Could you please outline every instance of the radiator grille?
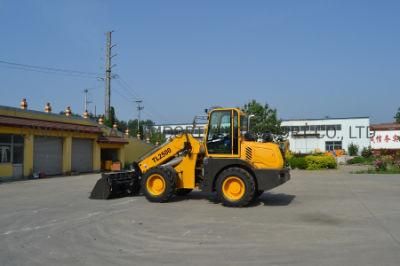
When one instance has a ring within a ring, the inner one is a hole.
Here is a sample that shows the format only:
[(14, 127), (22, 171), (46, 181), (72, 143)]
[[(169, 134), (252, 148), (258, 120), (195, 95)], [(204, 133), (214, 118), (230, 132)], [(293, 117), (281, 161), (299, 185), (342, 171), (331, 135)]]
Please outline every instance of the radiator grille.
[(247, 147), (246, 150), (246, 160), (251, 161), (252, 159), (252, 149), (249, 147)]

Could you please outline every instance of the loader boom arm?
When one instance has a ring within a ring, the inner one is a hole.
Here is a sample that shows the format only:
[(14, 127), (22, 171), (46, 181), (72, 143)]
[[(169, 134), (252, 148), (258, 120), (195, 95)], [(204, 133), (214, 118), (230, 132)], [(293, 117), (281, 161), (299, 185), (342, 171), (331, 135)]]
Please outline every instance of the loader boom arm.
[(150, 169), (164, 164), (170, 161), (175, 158), (180, 154), (189, 154), (193, 153), (198, 154), (200, 150), (201, 145), (199, 141), (195, 139), (192, 135), (188, 134), (182, 134), (178, 135), (168, 142), (154, 150), (142, 157), (138, 163), (140, 169), (142, 173), (146, 173)]

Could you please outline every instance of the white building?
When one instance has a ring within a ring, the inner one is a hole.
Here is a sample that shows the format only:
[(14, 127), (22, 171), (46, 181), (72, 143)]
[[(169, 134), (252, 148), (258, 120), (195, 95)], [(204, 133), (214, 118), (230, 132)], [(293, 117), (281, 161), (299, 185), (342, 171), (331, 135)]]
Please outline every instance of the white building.
[(360, 151), (365, 147), (371, 146), (369, 129), (370, 123), (369, 117), (353, 117), (351, 118), (337, 118), (315, 119), (283, 120), (281, 125), (288, 134), (288, 138), (290, 145), (290, 151), (297, 153), (309, 153), (317, 151), (323, 152), (343, 149), (348, 151), (348, 146), (352, 143), (358, 145)]
[(199, 139), (203, 139), (206, 125), (206, 124), (201, 123), (203, 124), (196, 124), (196, 125), (193, 131), (193, 124), (166, 124), (154, 125), (153, 128), (156, 132), (159, 132), (165, 135), (166, 138), (169, 138), (183, 132), (192, 133), (194, 137)]
[(391, 150), (400, 150), (400, 124), (392, 123), (382, 124), (371, 125), (371, 148), (374, 150), (390, 149)]

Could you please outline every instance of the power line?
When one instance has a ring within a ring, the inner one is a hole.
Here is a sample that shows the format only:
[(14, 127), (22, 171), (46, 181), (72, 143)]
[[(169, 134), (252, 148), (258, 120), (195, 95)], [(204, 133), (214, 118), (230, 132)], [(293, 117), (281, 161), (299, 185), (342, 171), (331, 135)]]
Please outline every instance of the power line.
[(128, 88), (130, 87), (128, 87), (123, 83), (121, 81), (118, 75), (118, 78), (116, 80), (119, 86), (123, 89), (134, 98), (138, 98), (137, 99), (141, 98), (140, 96), (133, 91)]
[(13, 66), (3, 65), (0, 64), (0, 67), (9, 69), (26, 71), (31, 72), (41, 73), (54, 75), (63, 76), (74, 77), (79, 78), (98, 79), (97, 77), (92, 76), (84, 75), (69, 73), (55, 72), (40, 70), (36, 69), (32, 69), (20, 67)]
[[(118, 76), (117, 83), (125, 90), (135, 98), (137, 99), (141, 99), (144, 97), (142, 97), (134, 90), (132, 88), (119, 74)], [(161, 120), (168, 120), (165, 116), (160, 113), (159, 114), (156, 110), (150, 103), (146, 102), (146, 105), (150, 107), (150, 108), (154, 113), (157, 117), (161, 118)], [(146, 111), (143, 112), (147, 113)], [(153, 116), (154, 118), (154, 115), (150, 115)]]
[(118, 74), (118, 79), (117, 79), (119, 84), (130, 93), (135, 97), (138, 98), (143, 98), (140, 95), (140, 94), (130, 87), (128, 83), (119, 75)]
[(0, 60), (0, 64), (7, 65), (14, 68), (24, 70), (41, 71), (45, 71), (51, 73), (56, 72), (68, 74), (82, 75), (89, 76), (98, 77), (100, 73), (90, 72), (80, 71), (76, 70), (66, 69), (61, 68), (49, 67), (26, 64), (17, 63), (3, 60)]
[[(132, 103), (132, 101), (130, 97), (122, 93), (123, 92), (116, 88), (115, 86), (113, 91), (117, 94), (124, 100), (129, 103)], [(156, 116), (145, 109), (140, 110), (147, 115), (149, 119), (153, 120), (154, 121), (156, 120)], [(135, 102), (135, 99), (134, 100)]]

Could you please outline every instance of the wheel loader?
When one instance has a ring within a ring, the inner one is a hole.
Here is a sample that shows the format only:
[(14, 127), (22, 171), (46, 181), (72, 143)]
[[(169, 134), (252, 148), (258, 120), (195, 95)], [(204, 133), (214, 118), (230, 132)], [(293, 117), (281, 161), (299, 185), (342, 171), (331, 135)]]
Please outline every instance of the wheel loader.
[(245, 114), (238, 108), (217, 108), (208, 112), (208, 125), (205, 132), (204, 140), (200, 141), (188, 133), (182, 133), (165, 142), (140, 158), (138, 162), (133, 164), (133, 170), (123, 172), (105, 173), (95, 186), (91, 194), (91, 198), (109, 198), (123, 194), (137, 194), (141, 191), (150, 202), (167, 202), (176, 195), (186, 195), (196, 188), (209, 193), (216, 192), (217, 198), (223, 205), (231, 207), (242, 207), (248, 205), (265, 191), (276, 187), (286, 182), (290, 179), (289, 169), (285, 168), (284, 152), (277, 143), (256, 141), (248, 135), (248, 120)]

